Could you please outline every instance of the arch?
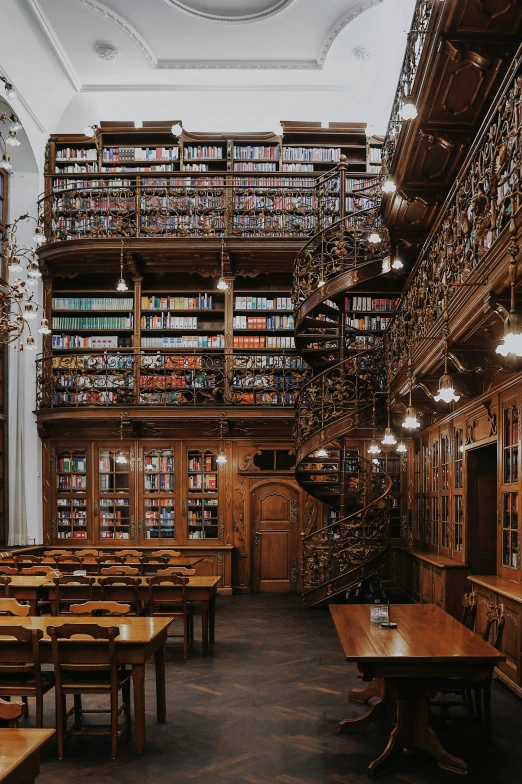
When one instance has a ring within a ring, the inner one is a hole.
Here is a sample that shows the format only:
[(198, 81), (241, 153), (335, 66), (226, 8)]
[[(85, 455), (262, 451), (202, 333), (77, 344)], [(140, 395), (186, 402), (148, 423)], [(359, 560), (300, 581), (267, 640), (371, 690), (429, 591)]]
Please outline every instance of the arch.
[(131, 24), (118, 14), (98, 0), (75, 0), (95, 13), (102, 16), (116, 26), (134, 45), (138, 50), (142, 56), (152, 68), (157, 68), (157, 59), (155, 54), (145, 40)]

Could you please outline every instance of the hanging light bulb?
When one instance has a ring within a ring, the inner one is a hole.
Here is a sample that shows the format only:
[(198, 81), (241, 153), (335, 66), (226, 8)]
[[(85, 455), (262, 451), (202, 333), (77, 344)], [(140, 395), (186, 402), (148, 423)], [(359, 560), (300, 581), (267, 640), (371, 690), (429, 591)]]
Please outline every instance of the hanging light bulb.
[(283, 136), (284, 132), (284, 129), (281, 123), (279, 123), (274, 127), (273, 133), (277, 136)]
[(408, 451), (406, 446), (403, 441), (402, 442), (401, 440), (396, 449), (396, 451), (399, 453), (405, 453)]
[(22, 130), (23, 127), (18, 118), (14, 118), (11, 125), (9, 130), (16, 132), (20, 130)]
[(404, 266), (404, 263), (399, 258), (395, 258), (391, 266), (396, 271), (402, 270)]
[(374, 231), (369, 235), (368, 240), (371, 244), (378, 244), (382, 242), (382, 238), (378, 232)]
[(12, 99), (13, 99), (17, 98), (17, 94), (16, 90), (12, 84), (6, 81), (5, 82), (5, 90), (7, 98)]
[(46, 318), (42, 318), (40, 327), (38, 330), (39, 333), (45, 335), (51, 334), (51, 329), (49, 328), (48, 321)]
[(35, 228), (32, 240), (37, 246), (41, 246), (46, 242), (46, 238), (41, 227), (37, 225)]
[(223, 451), (221, 450), (220, 450), (216, 458), (216, 463), (219, 464), (223, 464), (227, 463), (227, 458)]
[(325, 448), (321, 448), (316, 451), (315, 456), (321, 458), (327, 458), (329, 455), (326, 449)]
[(34, 339), (31, 335), (29, 335), (26, 340), (25, 349), (31, 351), (33, 351), (37, 349)]
[(28, 321), (36, 319), (37, 315), (36, 311), (31, 303), (27, 303), (29, 304), (26, 304), (24, 309), (23, 316), (24, 320)]
[(397, 440), (393, 434), (393, 430), (389, 427), (385, 428), (385, 433), (383, 439), (381, 440), (381, 444), (386, 446), (393, 445), (397, 444)]
[(411, 99), (407, 99), (402, 106), (399, 111), (399, 116), (402, 120), (406, 121), (415, 119), (419, 115), (415, 103)]
[(225, 242), (223, 238), (221, 240), (221, 275), (218, 281), (217, 285), (217, 289), (223, 291), (228, 290), (229, 286), (224, 276), (224, 260)]
[(515, 290), (516, 280), (516, 263), (513, 257), (510, 262), (511, 292), (510, 311), (506, 315), (504, 326), (503, 343), (499, 343), (495, 352), (505, 357), (511, 354), (517, 357), (522, 357), (522, 316), (516, 310)]
[(379, 466), (379, 459), (377, 458), (373, 458), (372, 460), (372, 464), (377, 465), (375, 466)]
[(15, 256), (9, 263), (8, 261), (8, 269), (11, 271), (20, 271), (23, 269), (20, 258)]
[(378, 445), (375, 440), (372, 440), (372, 441), (368, 449), (368, 454), (372, 454), (375, 455), (380, 453), (381, 451), (380, 447)]
[(325, 284), (325, 282), (322, 276), (318, 282), (317, 287), (320, 288), (324, 286)]
[(37, 279), (32, 277), (28, 277), (26, 281), (26, 285), (33, 288), (37, 286)]
[(10, 171), (12, 168), (12, 164), (11, 164), (9, 155), (6, 153), (4, 153), (2, 158), (0, 161), (0, 168), (5, 170), (6, 171)]
[(223, 435), (223, 421), (224, 420), (220, 419), (220, 445), (219, 452), (216, 458), (216, 463), (222, 465), (227, 463), (227, 458), (224, 452)]
[(406, 410), (406, 414), (402, 426), (406, 429), (416, 429), (420, 427), (420, 423), (417, 418), (416, 409), (412, 405), (412, 388), (413, 384), (411, 364), (411, 358), (409, 355), (408, 360), (408, 372), (409, 394), (409, 404)]
[(457, 402), (460, 400), (460, 395), (456, 395), (452, 378), (448, 371), (448, 362), (449, 340), (450, 335), (449, 326), (449, 316), (447, 307), (446, 298), (444, 297), (442, 304), (444, 316), (443, 330), (444, 360), (444, 371), (439, 381), (439, 387), (438, 394), (434, 396), (435, 403), (442, 401), (446, 403)]
[(386, 194), (390, 194), (395, 192), (397, 189), (397, 187), (394, 181), (389, 176), (383, 183), (382, 188), (382, 192)]
[(15, 131), (11, 128), (9, 132), (9, 134), (5, 140), (5, 144), (14, 147), (20, 146), (21, 143), (16, 136), (16, 131)]
[(96, 133), (96, 126), (94, 125), (89, 125), (84, 127), (83, 131), (84, 135), (90, 138), (94, 137)]
[(128, 290), (128, 287), (124, 279), (123, 274), (123, 263), (124, 259), (123, 255), (124, 245), (123, 240), (121, 241), (120, 264), (120, 277), (116, 289), (119, 292), (124, 292)]
[(123, 452), (119, 451), (115, 458), (115, 462), (118, 464), (125, 464), (129, 461), (128, 460), (126, 456)]
[(174, 123), (171, 128), (171, 132), (174, 136), (178, 137), (182, 134), (183, 130), (182, 125), (179, 123)]
[(30, 265), (27, 272), (28, 277), (31, 278), (36, 279), (42, 277), (42, 274), (38, 266), (37, 262), (33, 261)]
[(382, 273), (385, 274), (389, 273), (391, 270), (391, 261), (390, 256), (387, 256), (383, 258), (382, 263)]

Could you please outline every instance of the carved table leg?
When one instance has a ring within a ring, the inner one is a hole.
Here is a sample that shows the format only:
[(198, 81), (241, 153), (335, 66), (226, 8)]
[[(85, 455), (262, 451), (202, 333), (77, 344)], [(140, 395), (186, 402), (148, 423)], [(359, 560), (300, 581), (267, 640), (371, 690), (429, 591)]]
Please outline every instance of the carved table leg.
[(367, 702), (370, 698), (375, 697), (384, 698), (385, 694), (385, 690), (384, 679), (380, 678), (373, 678), (370, 682), (364, 689), (353, 689), (349, 692), (348, 697), (349, 699), (363, 704)]
[(377, 720), (381, 717), (387, 715), (387, 703), (385, 699), (379, 699), (371, 705), (370, 709), (366, 713), (359, 717), (351, 718), (343, 720), (339, 723), (339, 732), (346, 734), (353, 734), (361, 732), (371, 723)]

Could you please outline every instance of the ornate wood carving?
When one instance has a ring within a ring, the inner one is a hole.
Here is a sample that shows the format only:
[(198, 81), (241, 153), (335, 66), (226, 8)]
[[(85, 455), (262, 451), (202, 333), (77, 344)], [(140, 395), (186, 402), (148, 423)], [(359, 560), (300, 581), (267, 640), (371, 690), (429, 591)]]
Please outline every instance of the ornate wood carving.
[(246, 491), (245, 480), (241, 480), (241, 482), (234, 488), (239, 497), (235, 501), (232, 508), (233, 529), (236, 534), (235, 540), (235, 544), (238, 551), (243, 554), (246, 552), (245, 527), (245, 499)]

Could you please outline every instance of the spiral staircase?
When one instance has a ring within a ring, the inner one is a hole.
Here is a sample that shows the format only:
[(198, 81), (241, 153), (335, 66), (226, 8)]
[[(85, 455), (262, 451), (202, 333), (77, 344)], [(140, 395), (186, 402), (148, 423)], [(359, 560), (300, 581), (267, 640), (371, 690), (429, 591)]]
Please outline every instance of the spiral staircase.
[[(378, 571), (388, 557), (391, 479), (381, 466), (362, 456), (356, 440), (367, 436), (375, 415), (375, 406), (384, 401), (386, 388), (382, 341), (373, 334), (351, 325), (345, 314), (345, 298), (353, 288), (382, 274), (382, 260), (389, 252), (386, 230), (380, 224), (380, 197), (375, 188), (348, 192), (346, 171), (342, 164), (336, 170), (341, 208), (350, 205), (352, 211), (321, 229), (299, 252), (294, 267), (295, 338), (297, 351), (312, 368), (313, 377), (300, 391), (297, 401), (294, 435), (296, 452), (296, 478), (304, 490), (332, 509), (322, 527), (302, 532), (303, 606), (310, 607), (341, 593)], [(371, 242), (372, 234), (380, 234), (381, 242)]]

